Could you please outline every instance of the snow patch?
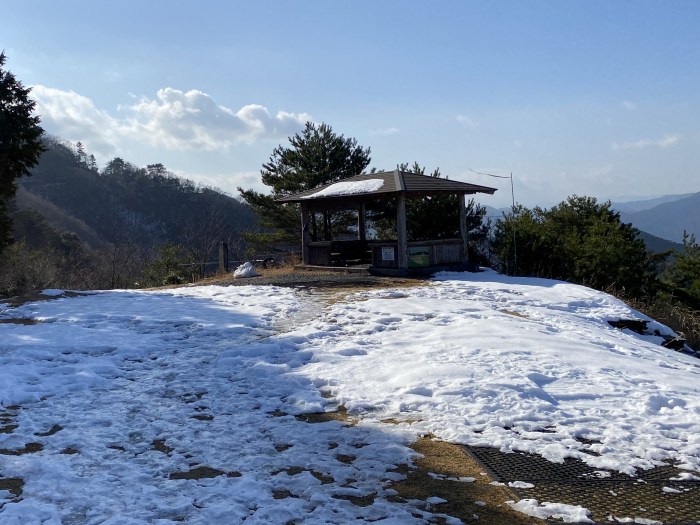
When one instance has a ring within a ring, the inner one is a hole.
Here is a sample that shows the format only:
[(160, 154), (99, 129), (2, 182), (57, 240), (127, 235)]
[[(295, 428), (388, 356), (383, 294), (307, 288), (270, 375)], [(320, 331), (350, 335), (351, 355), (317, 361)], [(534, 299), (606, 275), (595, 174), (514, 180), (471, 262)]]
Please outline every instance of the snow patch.
[(590, 518), (590, 512), (583, 507), (559, 503), (544, 502), (540, 504), (536, 499), (523, 499), (517, 502), (508, 501), (507, 504), (515, 510), (540, 519), (556, 518), (560, 519), (566, 523), (594, 523)]
[(349, 195), (364, 194), (373, 192), (379, 190), (383, 185), (384, 181), (381, 179), (368, 179), (361, 181), (342, 181), (331, 185), (319, 191), (300, 198), (307, 199), (322, 197), (328, 197)]
[(508, 482), (508, 486), (512, 488), (528, 489), (533, 488), (536, 486), (532, 483), (520, 481), (515, 481), (513, 482)]
[(255, 277), (261, 275), (257, 271), (254, 266), (251, 262), (246, 262), (241, 265), (232, 273), (235, 278), (240, 278)]

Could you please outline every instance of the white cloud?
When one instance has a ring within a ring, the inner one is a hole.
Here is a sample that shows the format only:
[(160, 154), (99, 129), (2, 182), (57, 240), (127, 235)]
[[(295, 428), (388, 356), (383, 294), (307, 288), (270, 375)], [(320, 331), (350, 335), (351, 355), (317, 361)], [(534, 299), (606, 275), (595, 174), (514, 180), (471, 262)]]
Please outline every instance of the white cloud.
[(622, 107), (628, 111), (632, 111), (636, 110), (638, 106), (635, 102), (627, 100), (626, 100), (622, 102)]
[(168, 88), (158, 90), (155, 98), (141, 97), (131, 104), (118, 108), (124, 116), (116, 117), (101, 109), (97, 108), (91, 100), (79, 94), (38, 85), (33, 87), (32, 93), (37, 102), (37, 109), (47, 129), (60, 137), (75, 141), (80, 139), (91, 149), (99, 150), (98, 145), (118, 149), (120, 143), (135, 141), (172, 150), (225, 150), (236, 144), (242, 143), (251, 144), (265, 138), (278, 138), (299, 131), (311, 117), (305, 113), (292, 113), (280, 111), (273, 117), (265, 106), (254, 104), (246, 105), (236, 111), (216, 103), (208, 94), (197, 90), (184, 91)]
[(680, 142), (681, 139), (679, 135), (668, 135), (668, 134), (659, 139), (652, 139), (646, 138), (631, 142), (619, 143), (612, 143), (612, 150), (635, 150), (651, 148), (667, 148), (675, 145)]
[(237, 187), (241, 187), (245, 189), (251, 189), (265, 193), (270, 190), (262, 183), (259, 171), (244, 171), (222, 172), (210, 173), (194, 172), (179, 170), (174, 170), (175, 174), (183, 178), (194, 180), (206, 186), (218, 189), (225, 192), (234, 197), (239, 197)]
[(118, 139), (119, 122), (106, 112), (96, 108), (91, 100), (72, 91), (64, 91), (40, 85), (32, 86), (31, 95), (37, 102), (37, 113), (41, 116), (42, 126), (53, 134), (65, 139), (76, 141), (81, 141), (91, 150), (98, 154), (109, 155), (115, 151), (115, 143)]
[(474, 128), (478, 127), (478, 123), (471, 118), (463, 115), (458, 115), (456, 118), (459, 123), (466, 127), (470, 128)]
[(393, 127), (385, 128), (370, 129), (369, 131), (370, 135), (377, 136), (385, 136), (394, 135), (400, 132), (399, 128)]

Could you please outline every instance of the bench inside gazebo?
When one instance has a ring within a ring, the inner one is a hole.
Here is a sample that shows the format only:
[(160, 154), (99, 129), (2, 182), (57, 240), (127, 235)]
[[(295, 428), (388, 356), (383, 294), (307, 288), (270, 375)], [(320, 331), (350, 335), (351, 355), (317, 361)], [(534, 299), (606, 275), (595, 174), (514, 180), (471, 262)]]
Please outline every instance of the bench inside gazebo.
[[(362, 174), (337, 182), (278, 199), (278, 203), (295, 203), (300, 205), (302, 226), (302, 267), (349, 267), (363, 265), (375, 273), (402, 275), (413, 273), (428, 273), (444, 269), (461, 270), (470, 268), (468, 257), (465, 195), (480, 193), (493, 194), (497, 189), (488, 187), (403, 171), (394, 171)], [(407, 199), (438, 195), (456, 195), (459, 215), (459, 234), (457, 238), (409, 241), (407, 233), (406, 208)], [(329, 225), (324, 223), (326, 235), (322, 240), (313, 237), (310, 226), (312, 214), (321, 213), (327, 218), (331, 212), (357, 210), (357, 239), (328, 239)], [(366, 207), (374, 201), (388, 200), (396, 198), (396, 239), (384, 240), (371, 240), (367, 239)]]

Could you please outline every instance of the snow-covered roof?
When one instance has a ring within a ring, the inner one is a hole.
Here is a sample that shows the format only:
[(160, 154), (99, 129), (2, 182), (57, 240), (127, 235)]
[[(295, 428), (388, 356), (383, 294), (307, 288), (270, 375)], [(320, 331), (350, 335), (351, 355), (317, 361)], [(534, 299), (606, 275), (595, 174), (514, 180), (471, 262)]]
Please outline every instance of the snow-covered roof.
[(301, 202), (313, 200), (373, 199), (400, 193), (410, 196), (448, 194), (471, 194), (480, 193), (493, 194), (497, 189), (489, 187), (409, 172), (395, 170), (393, 171), (362, 174), (337, 182), (308, 190), (278, 199), (277, 202), (284, 203)]
[(323, 197), (332, 197), (354, 195), (370, 193), (378, 190), (384, 185), (384, 180), (380, 179), (366, 179), (368, 180), (350, 181), (343, 181), (335, 183), (320, 190), (310, 195), (299, 197), (303, 199), (309, 199)]

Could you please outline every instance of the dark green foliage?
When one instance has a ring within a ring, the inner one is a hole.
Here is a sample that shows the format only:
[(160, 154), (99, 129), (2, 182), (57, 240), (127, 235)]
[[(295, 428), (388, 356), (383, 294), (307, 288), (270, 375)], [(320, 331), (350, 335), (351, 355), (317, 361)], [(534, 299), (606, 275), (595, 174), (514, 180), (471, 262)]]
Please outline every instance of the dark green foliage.
[[(406, 206), (407, 232), (409, 240), (421, 240), (455, 238), (459, 238), (459, 219), (458, 196), (454, 195), (435, 195), (418, 198), (407, 199)], [(400, 170), (425, 175), (425, 168), (415, 162), (410, 168), (407, 163), (399, 166)], [(438, 167), (429, 175), (437, 179), (442, 177)]]
[(277, 146), (268, 162), (264, 164), (261, 172), (263, 184), (272, 188), (272, 195), (277, 198), (307, 190), (318, 186), (335, 182), (361, 173), (370, 162), (370, 149), (358, 146), (356, 139), (337, 135), (330, 126), (324, 123), (317, 125), (307, 121), (304, 131), (289, 138), (290, 147)]
[(43, 150), (41, 140), (43, 130), (39, 124), (40, 120), (38, 116), (33, 116), (35, 102), (29, 98), (29, 89), (23, 87), (13, 74), (3, 68), (6, 58), (4, 52), (0, 52), (0, 251), (11, 242), (11, 221), (7, 214), (9, 201), (17, 191), (17, 179), (30, 174), (29, 169), (36, 164)]
[[(459, 238), (459, 213), (458, 198), (464, 198), (454, 195), (435, 195), (406, 199), (407, 236), (410, 241), (445, 239)], [(478, 255), (481, 251), (480, 245), (486, 240), (488, 232), (488, 226), (481, 223), (486, 210), (471, 199), (466, 204), (467, 211), (466, 216), (469, 236), (470, 260), (479, 260), (484, 259)], [(389, 199), (373, 203), (369, 211), (369, 216), (375, 227), (379, 238), (396, 238), (396, 220), (397, 206), (396, 199)], [(412, 165), (405, 163), (398, 165), (399, 170), (425, 175), (426, 169), (417, 162)], [(443, 177), (438, 167), (429, 175), (438, 178)]]
[(36, 211), (31, 209), (19, 209), (21, 210), (12, 212), (13, 226), (13, 234), (16, 241), (24, 242), (33, 248), (46, 247), (57, 250), (61, 243), (60, 233), (50, 226), (42, 215)]
[(688, 235), (686, 231), (683, 240), (683, 250), (677, 253), (668, 267), (662, 274), (661, 279), (668, 291), (690, 306), (695, 309), (700, 309), (700, 246), (696, 241), (694, 235)]
[(24, 242), (20, 241), (6, 247), (0, 259), (0, 297), (11, 297), (22, 293), (28, 290), (32, 290), (57, 287), (60, 279), (61, 267), (56, 263), (60, 260), (53, 250), (37, 250), (28, 248)]
[[(498, 221), (495, 226), (494, 241), (496, 253), (506, 272), (513, 275), (536, 276), (570, 281), (599, 289), (615, 289), (625, 291), (628, 295), (637, 296), (653, 292), (656, 283), (654, 266), (643, 242), (637, 238), (637, 232), (631, 225), (622, 223), (618, 214), (612, 210), (609, 202), (600, 205), (595, 198), (573, 196), (549, 210), (536, 207), (532, 210), (517, 206), (511, 214)], [(515, 256), (517, 247), (517, 267)]]
[(144, 280), (143, 284), (146, 286), (161, 286), (177, 284), (181, 284), (189, 282), (189, 276), (191, 272), (191, 267), (187, 263), (192, 261), (186, 257), (186, 253), (182, 246), (167, 242), (155, 248), (155, 255), (153, 259), (144, 269)]
[[(289, 147), (278, 146), (273, 152), (268, 162), (264, 164), (261, 170), (262, 183), (271, 188), (271, 193), (267, 195), (251, 190), (238, 189), (243, 199), (250, 205), (260, 218), (261, 224), (269, 233), (256, 235), (258, 242), (276, 242), (285, 241), (297, 244), (301, 238), (301, 225), (298, 207), (289, 205), (281, 206), (275, 203), (275, 199), (341, 180), (361, 173), (370, 163), (370, 149), (359, 146), (356, 140), (335, 134), (329, 125), (323, 123), (319, 125), (307, 122), (304, 130), (289, 138)], [(329, 225), (329, 218), (313, 216), (312, 227), (317, 238), (324, 224)]]

